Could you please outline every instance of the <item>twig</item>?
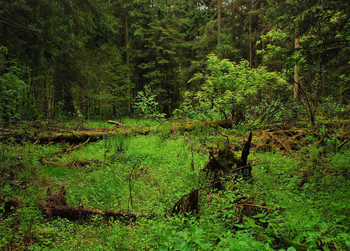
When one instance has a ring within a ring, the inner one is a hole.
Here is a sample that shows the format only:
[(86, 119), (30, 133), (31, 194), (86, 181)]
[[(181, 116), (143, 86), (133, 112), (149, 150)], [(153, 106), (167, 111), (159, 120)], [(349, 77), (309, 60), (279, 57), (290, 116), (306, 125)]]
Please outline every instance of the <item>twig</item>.
[(327, 133), (325, 133), (321, 138), (317, 144), (316, 148), (320, 147), (327, 135)]
[[(131, 208), (132, 209), (133, 209), (133, 205), (132, 190), (135, 183), (135, 182), (132, 184), (131, 185), (132, 174), (135, 168), (139, 162), (140, 161), (136, 161), (131, 170), (128, 178), (129, 188), (129, 197)], [(129, 210), (129, 202), (128, 204), (128, 212)]]
[(90, 138), (88, 138), (85, 142), (79, 145), (72, 148), (66, 150), (66, 152), (68, 152), (76, 149), (86, 144), (90, 141)]
[(337, 147), (337, 150), (340, 150), (348, 141), (349, 143), (350, 138), (349, 138), (346, 140), (341, 144)]

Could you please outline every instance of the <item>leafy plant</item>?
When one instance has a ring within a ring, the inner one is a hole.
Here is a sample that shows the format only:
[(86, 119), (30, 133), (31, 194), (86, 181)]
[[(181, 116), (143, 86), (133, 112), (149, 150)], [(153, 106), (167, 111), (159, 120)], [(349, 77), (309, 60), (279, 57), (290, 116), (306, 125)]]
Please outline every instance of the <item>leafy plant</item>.
[(247, 119), (264, 121), (279, 118), (283, 116), (284, 106), (289, 99), (290, 93), (290, 89), (283, 77), (279, 74), (274, 72), (269, 72), (263, 67), (251, 69), (248, 62), (243, 60), (237, 64), (226, 59), (220, 60), (214, 55), (210, 55), (207, 61), (207, 68), (205, 74), (198, 74), (189, 81), (200, 83), (200, 90), (186, 93), (184, 102), (180, 108), (175, 113), (179, 116), (201, 119), (215, 119), (232, 117), (236, 124), (243, 122)]
[[(24, 111), (20, 109), (20, 105), (24, 102), (27, 92), (28, 87), (20, 77), (21, 69), (17, 67), (16, 63), (7, 62), (0, 62), (0, 63), (5, 65), (10, 64), (11, 66), (7, 68), (5, 72), (0, 77), (0, 115), (3, 120), (8, 125), (12, 120), (16, 120), (20, 119), (20, 112)], [(3, 55), (7, 54), (7, 49), (1, 45), (0, 50), (0, 59), (4, 60)]]
[(158, 110), (158, 103), (156, 100), (156, 95), (152, 95), (152, 91), (150, 87), (147, 85), (144, 87), (144, 91), (139, 91), (137, 97), (137, 101), (134, 105), (135, 110), (137, 111), (147, 118), (150, 118), (158, 120), (159, 119), (164, 118), (165, 114), (163, 113), (159, 113)]

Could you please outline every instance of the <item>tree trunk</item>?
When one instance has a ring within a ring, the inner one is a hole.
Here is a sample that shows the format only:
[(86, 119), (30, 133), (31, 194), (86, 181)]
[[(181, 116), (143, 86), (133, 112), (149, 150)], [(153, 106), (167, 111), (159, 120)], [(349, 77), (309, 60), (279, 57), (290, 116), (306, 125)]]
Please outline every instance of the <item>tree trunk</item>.
[[(130, 47), (129, 29), (128, 18), (128, 11), (126, 11), (125, 20), (125, 39), (126, 47), (125, 52), (127, 71), (127, 81), (129, 85), (131, 81), (130, 72), (131, 68), (130, 63), (130, 51), (129, 53)], [(128, 104), (127, 105), (128, 112), (130, 115), (132, 111), (131, 98), (130, 100), (131, 93), (131, 89), (130, 85), (128, 89), (127, 87)]]
[(217, 7), (218, 15), (218, 21), (217, 34), (218, 32), (217, 37), (217, 42), (219, 47), (221, 44), (221, 37), (220, 39), (221, 33), (221, 24), (222, 20), (220, 19), (222, 19), (221, 15), (222, 9), (222, 0), (218, 0), (218, 9)]
[[(294, 98), (297, 99), (299, 98), (299, 85), (301, 85), (301, 83), (299, 77), (298, 64), (296, 61), (294, 69), (294, 87), (293, 85)], [(299, 48), (299, 38), (295, 38), (295, 50), (298, 50)]]
[(253, 15), (249, 14), (249, 39), (248, 37), (249, 45), (249, 60), (250, 68), (252, 68), (252, 52), (253, 54), (252, 49), (252, 16)]

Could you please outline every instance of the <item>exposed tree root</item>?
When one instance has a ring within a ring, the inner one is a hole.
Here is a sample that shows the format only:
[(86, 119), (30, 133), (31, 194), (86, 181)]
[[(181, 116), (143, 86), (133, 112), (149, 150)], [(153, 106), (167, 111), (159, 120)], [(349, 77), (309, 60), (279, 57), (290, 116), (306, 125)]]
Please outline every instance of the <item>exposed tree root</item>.
[(171, 215), (178, 214), (180, 214), (185, 215), (189, 213), (194, 213), (198, 212), (199, 192), (199, 190), (198, 189), (194, 189), (196, 190), (192, 190), (189, 194), (184, 195), (173, 207), (172, 212), (171, 210)]

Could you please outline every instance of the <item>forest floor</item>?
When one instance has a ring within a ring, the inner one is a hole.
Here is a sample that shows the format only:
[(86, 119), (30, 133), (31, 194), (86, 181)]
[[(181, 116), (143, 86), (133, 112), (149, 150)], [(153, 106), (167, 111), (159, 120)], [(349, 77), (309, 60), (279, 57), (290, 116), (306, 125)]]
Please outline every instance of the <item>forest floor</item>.
[(346, 250), (350, 248), (350, 133), (348, 121), (319, 124), (316, 129), (301, 125), (269, 125), (253, 130), (251, 141), (248, 128), (242, 126), (232, 127), (225, 121), (195, 123), (171, 120), (160, 123), (146, 120), (124, 119), (118, 123), (98, 122), (72, 122), (68, 124), (24, 124), (0, 129), (0, 247), (6, 250), (144, 250)]

